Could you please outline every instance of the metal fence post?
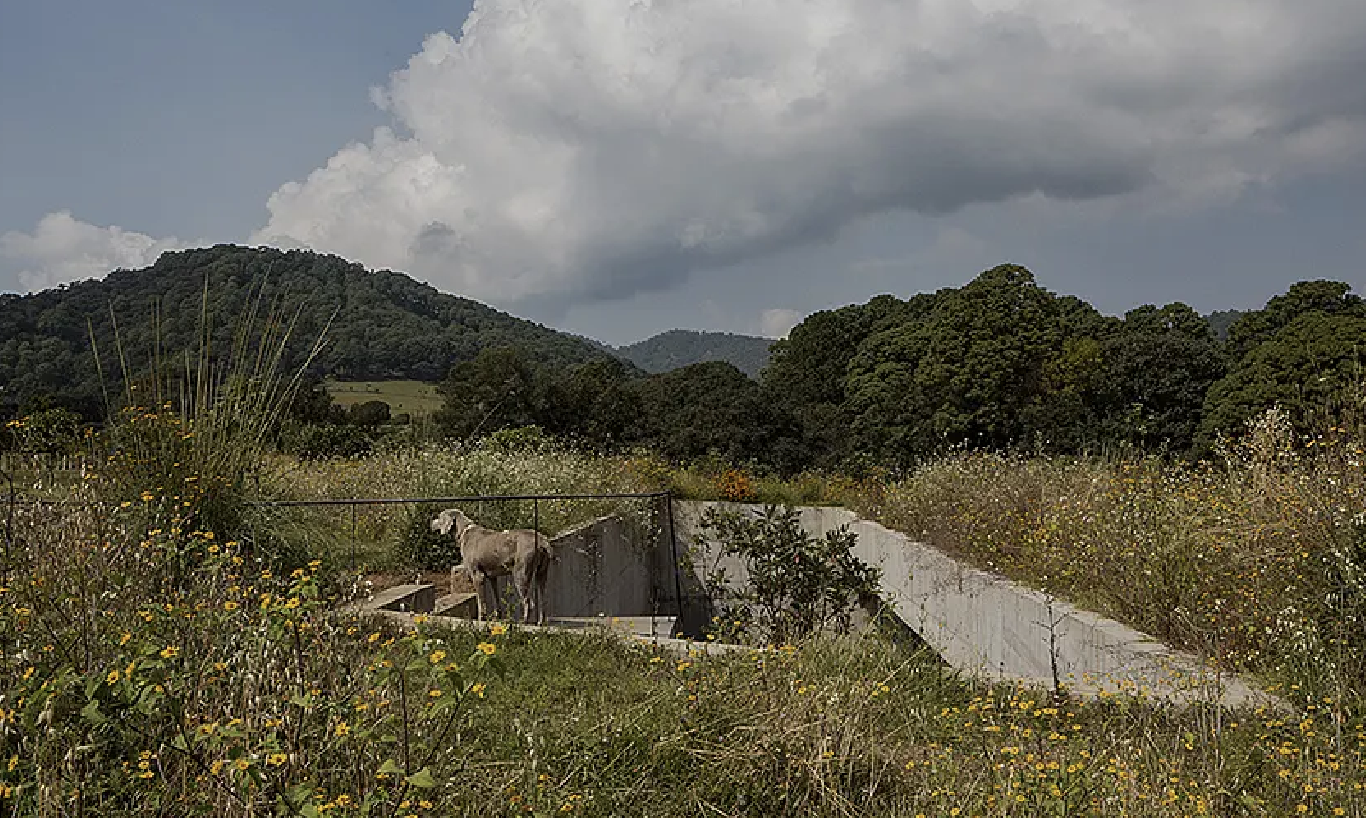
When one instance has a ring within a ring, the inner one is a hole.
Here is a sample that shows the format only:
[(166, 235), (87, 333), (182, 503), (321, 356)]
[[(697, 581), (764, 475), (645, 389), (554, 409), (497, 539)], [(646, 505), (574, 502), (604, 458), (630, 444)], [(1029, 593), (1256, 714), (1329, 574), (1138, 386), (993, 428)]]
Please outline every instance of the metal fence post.
[(678, 555), (676, 532), (674, 516), (672, 490), (665, 492), (667, 522), (669, 530), (670, 548), (676, 597), (676, 619), (674, 627), (675, 631), (682, 626), (683, 619), (683, 598), (681, 578), (682, 567)]

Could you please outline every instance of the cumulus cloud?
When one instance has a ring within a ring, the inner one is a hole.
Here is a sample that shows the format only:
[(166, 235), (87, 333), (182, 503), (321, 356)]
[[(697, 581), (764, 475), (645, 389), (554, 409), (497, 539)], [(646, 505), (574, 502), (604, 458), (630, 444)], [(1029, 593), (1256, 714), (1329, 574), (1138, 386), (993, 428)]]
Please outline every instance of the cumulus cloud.
[(803, 319), (803, 315), (796, 310), (785, 308), (770, 308), (762, 311), (760, 318), (760, 333), (763, 337), (774, 338), (785, 338), (791, 330)]
[(186, 244), (175, 238), (159, 239), (113, 226), (101, 227), (75, 219), (68, 211), (49, 213), (41, 219), (32, 233), (13, 231), (0, 235), (0, 255), (14, 271), (21, 288), (29, 293), (84, 279), (101, 276), (117, 268), (137, 268), (150, 265), (165, 251), (185, 248)]
[(1361, 150), (1366, 119), (1366, 7), (1357, 0), (1213, 0), (1195, 5), (1179, 0), (921, 0), (503, 0), (478, 3), (459, 38), (436, 33), (375, 98), (396, 120), (367, 143), (349, 145), (304, 181), (283, 186), (269, 201), (271, 217), (257, 241), (290, 241), (413, 272), (450, 289), (503, 303), (542, 298), (607, 298), (667, 286), (689, 270), (741, 261), (787, 246), (828, 237), (861, 215), (897, 209), (933, 214), (1024, 197), (1077, 201), (1156, 191), (1179, 197), (1224, 197), (1295, 171), (1298, 163)]
[(863, 216), (897, 210), (942, 215), (972, 205), (1019, 201), (1087, 205), (1134, 200), (1158, 207), (1224, 200), (1252, 187), (1360, 157), (1366, 142), (1366, 4), (1354, 0), (823, 0), (480, 0), (458, 36), (436, 33), (373, 97), (393, 118), (367, 141), (345, 146), (305, 179), (285, 184), (269, 198), (269, 220), (251, 242), (309, 247), (412, 273), (439, 287), (513, 308), (608, 299), (671, 286), (692, 270), (725, 266), (833, 236)]

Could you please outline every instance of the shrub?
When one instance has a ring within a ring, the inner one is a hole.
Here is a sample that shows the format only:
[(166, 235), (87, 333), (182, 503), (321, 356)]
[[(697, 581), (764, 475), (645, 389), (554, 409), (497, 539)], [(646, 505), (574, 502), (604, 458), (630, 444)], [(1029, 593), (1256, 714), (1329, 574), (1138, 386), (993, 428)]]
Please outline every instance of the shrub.
[(729, 468), (715, 478), (715, 491), (720, 500), (732, 502), (752, 502), (755, 498), (755, 491), (752, 483), (744, 472), (734, 468)]
[(80, 449), (82, 438), (81, 418), (70, 410), (60, 407), (52, 407), (30, 413), (7, 423), (6, 427), (13, 435), (14, 447), (17, 451), (28, 454), (73, 454)]
[(844, 526), (817, 539), (802, 529), (796, 508), (768, 506), (758, 513), (719, 507), (709, 508), (702, 517), (700, 538), (719, 544), (723, 554), (742, 560), (748, 577), (743, 587), (735, 588), (723, 570), (713, 571), (706, 584), (719, 603), (721, 621), (769, 644), (789, 643), (825, 629), (848, 630), (852, 606), (877, 592), (878, 572), (851, 554), (857, 537)]
[(309, 424), (289, 430), (282, 442), (284, 450), (304, 460), (320, 460), (334, 458), (353, 458), (369, 454), (373, 448), (373, 440), (363, 428), (348, 424)]
[(406, 800), (432, 799), (453, 773), (451, 737), (498, 671), (498, 645), (420, 627), (405, 634), (376, 628), (332, 609), (321, 560), (282, 576), (250, 558), (237, 543), (200, 530), (185, 538), (165, 529), (145, 529), (137, 507), (106, 513), (97, 506), (27, 507), (15, 522), (17, 545), (0, 583), (0, 760), (0, 812), (9, 815), (93, 814), (318, 815), (348, 805), (370, 815), (395, 815)]
[(401, 564), (424, 570), (446, 570), (461, 562), (462, 556), (453, 534), (442, 535), (430, 529), (430, 521), (442, 510), (435, 506), (423, 505), (406, 509), (403, 513), (402, 522), (396, 531), (395, 555)]

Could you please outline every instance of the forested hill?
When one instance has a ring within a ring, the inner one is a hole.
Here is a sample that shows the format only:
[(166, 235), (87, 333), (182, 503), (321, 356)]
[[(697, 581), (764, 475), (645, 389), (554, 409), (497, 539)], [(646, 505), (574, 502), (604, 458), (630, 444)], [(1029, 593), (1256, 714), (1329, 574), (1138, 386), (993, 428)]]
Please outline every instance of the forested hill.
[(586, 341), (510, 315), (471, 300), (442, 293), (399, 272), (371, 271), (338, 257), (308, 252), (223, 246), (164, 254), (151, 268), (114, 271), (107, 276), (29, 295), (0, 295), (0, 384), (5, 404), (18, 404), (35, 395), (51, 395), (65, 402), (92, 406), (100, 392), (88, 323), (98, 347), (107, 380), (118, 375), (114, 322), (131, 370), (145, 369), (151, 357), (157, 315), (163, 353), (197, 349), (207, 280), (207, 312), (214, 351), (229, 351), (235, 331), (259, 290), (265, 294), (263, 313), (274, 301), (276, 314), (300, 317), (291, 337), (286, 367), (297, 365), (331, 318), (325, 346), (313, 369), (343, 380), (411, 379), (438, 382), (459, 362), (471, 360), (484, 348), (514, 346), (549, 366), (566, 366), (608, 357), (605, 352)]
[(717, 361), (728, 362), (752, 378), (757, 378), (769, 359), (769, 349), (773, 339), (727, 333), (684, 330), (671, 330), (634, 344), (617, 348), (617, 354), (649, 373), (661, 373), (698, 363)]

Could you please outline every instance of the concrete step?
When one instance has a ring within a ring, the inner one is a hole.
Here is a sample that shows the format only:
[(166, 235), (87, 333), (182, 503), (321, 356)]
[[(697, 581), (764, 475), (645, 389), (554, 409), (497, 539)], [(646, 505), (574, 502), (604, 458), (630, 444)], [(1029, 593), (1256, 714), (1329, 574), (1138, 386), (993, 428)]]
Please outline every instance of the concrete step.
[(459, 617), (469, 619), (477, 619), (477, 596), (473, 593), (455, 593), (443, 596), (436, 600), (433, 611), (433, 615)]
[(406, 584), (392, 587), (379, 592), (365, 606), (374, 609), (415, 613), (431, 613), (435, 607), (436, 597), (436, 587), (430, 584)]

